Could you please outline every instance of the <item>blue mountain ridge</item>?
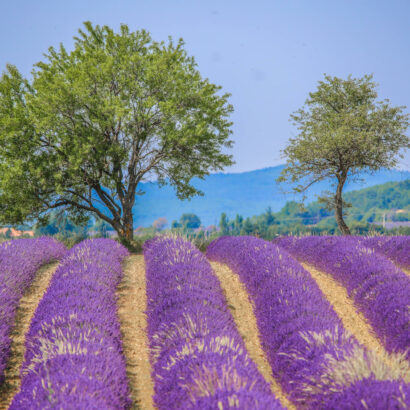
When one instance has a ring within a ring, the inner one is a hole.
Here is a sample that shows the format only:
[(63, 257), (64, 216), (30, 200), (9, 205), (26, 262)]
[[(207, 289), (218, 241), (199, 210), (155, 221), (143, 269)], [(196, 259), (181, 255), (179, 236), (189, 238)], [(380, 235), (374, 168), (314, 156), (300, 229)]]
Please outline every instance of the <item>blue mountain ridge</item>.
[[(151, 225), (153, 221), (160, 217), (165, 217), (169, 224), (174, 220), (178, 220), (183, 213), (194, 213), (199, 216), (203, 225), (217, 224), (222, 212), (226, 212), (229, 218), (234, 218), (237, 213), (245, 217), (261, 214), (270, 206), (274, 212), (279, 211), (287, 201), (300, 200), (302, 196), (291, 193), (291, 186), (286, 184), (277, 184), (275, 180), (285, 166), (283, 165), (239, 173), (219, 173), (211, 174), (203, 180), (195, 178), (191, 181), (194, 186), (204, 192), (204, 196), (198, 196), (191, 199), (182, 201), (177, 198), (174, 189), (169, 186), (158, 187), (156, 182), (141, 183), (139, 187), (145, 194), (137, 197), (133, 208), (134, 220), (134, 227)], [(362, 174), (362, 182), (346, 182), (344, 192), (360, 189), (388, 182), (402, 181), (410, 178), (410, 171), (398, 170), (382, 170), (372, 174)], [(322, 191), (331, 189), (331, 181), (323, 181), (312, 186), (307, 193), (305, 203), (313, 202)]]

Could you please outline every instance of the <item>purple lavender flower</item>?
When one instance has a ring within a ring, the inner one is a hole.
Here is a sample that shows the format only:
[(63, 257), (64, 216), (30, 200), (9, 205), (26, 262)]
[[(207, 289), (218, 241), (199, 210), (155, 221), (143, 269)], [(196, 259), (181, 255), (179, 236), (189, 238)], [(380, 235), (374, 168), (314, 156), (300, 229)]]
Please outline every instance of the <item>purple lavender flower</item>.
[[(288, 393), (292, 401), (304, 407), (315, 409), (344, 408), (345, 407), (332, 407), (331, 403), (336, 402), (349, 389), (355, 393), (350, 396), (354, 405), (348, 408), (360, 408), (362, 398), (368, 398), (368, 392), (377, 390), (386, 380), (379, 381), (376, 377), (387, 378), (383, 372), (377, 372), (378, 361), (357, 342), (350, 334), (345, 331), (341, 322), (309, 273), (284, 250), (273, 244), (254, 237), (222, 237), (212, 242), (207, 249), (208, 258), (226, 264), (239, 275), (246, 288), (255, 307), (255, 313), (261, 337), (262, 346), (266, 353), (274, 376)], [(404, 400), (408, 387), (401, 378), (397, 378), (383, 391), (401, 392), (392, 402), (399, 406), (400, 400)], [(374, 409), (384, 408), (376, 405)], [(337, 374), (340, 379), (334, 381)]]
[(146, 263), (148, 308), (148, 332), (151, 350), (151, 358), (155, 383), (155, 402), (159, 409), (213, 409), (231, 407), (259, 409), (278, 409), (282, 407), (272, 394), (268, 385), (249, 356), (228, 309), (218, 281), (206, 259), (191, 243), (185, 241), (181, 238), (160, 237), (147, 242), (144, 247), (144, 254)]
[(61, 263), (36, 311), (26, 338), (26, 353), (21, 372), (22, 378), (21, 390), (14, 398), (10, 409), (87, 408), (110, 409), (120, 409), (129, 408), (131, 404), (126, 376), (119, 325), (116, 313), (116, 300), (115, 291), (122, 275), (121, 260), (129, 254), (127, 250), (116, 242), (108, 239), (85, 240), (72, 248)]
[(313, 265), (319, 269), (331, 274), (337, 280), (346, 287), (349, 295), (353, 300), (358, 309), (363, 312), (379, 338), (389, 352), (407, 352), (407, 357), (410, 358), (410, 333), (409, 329), (410, 313), (409, 309), (410, 299), (410, 279), (387, 258), (371, 249), (366, 247), (355, 237), (340, 237), (312, 236), (300, 238), (292, 237), (277, 238), (276, 243), (300, 260)]
[(34, 239), (21, 239), (5, 242), (0, 245), (0, 384), (4, 379), (4, 372), (10, 352), (11, 340), (9, 336), (11, 329), (14, 325), (15, 315), (20, 299), (31, 284), (35, 276), (38, 269), (43, 265), (55, 260), (62, 258), (66, 252), (64, 245), (49, 237), (42, 237)]
[(396, 265), (400, 267), (405, 269), (410, 270), (410, 236), (375, 236), (370, 238), (361, 239), (362, 243), (366, 246), (375, 249), (375, 251), (382, 254), (393, 261)]

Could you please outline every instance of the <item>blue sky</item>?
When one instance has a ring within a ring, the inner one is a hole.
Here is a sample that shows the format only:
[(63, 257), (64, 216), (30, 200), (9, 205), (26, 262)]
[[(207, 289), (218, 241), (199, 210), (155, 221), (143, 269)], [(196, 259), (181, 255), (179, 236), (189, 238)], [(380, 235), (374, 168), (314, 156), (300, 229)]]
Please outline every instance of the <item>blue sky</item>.
[[(389, 98), (394, 105), (407, 105), (410, 112), (410, 1), (406, 0), (256, 0), (252, 1), (232, 0), (217, 1), (213, 0), (69, 0), (15, 0), (7, 2), (2, 0), (0, 19), (0, 66), (2, 71), (7, 63), (15, 64), (25, 75), (29, 75), (32, 65), (42, 59), (42, 55), (50, 45), (56, 46), (61, 42), (69, 49), (73, 43), (72, 38), (85, 20), (102, 25), (106, 24), (117, 30), (120, 23), (127, 23), (132, 30), (147, 29), (155, 40), (166, 40), (169, 35), (176, 39), (183, 37), (189, 54), (194, 56), (201, 74), (232, 94), (231, 101), (236, 111), (232, 114), (234, 147), (231, 151), (237, 163), (225, 171), (239, 172), (277, 165), (284, 162), (280, 155), (288, 139), (297, 133), (289, 120), (289, 114), (299, 108), (324, 74), (346, 77), (351, 73), (355, 78), (370, 73), (374, 73), (374, 80), (380, 84), (378, 89), (380, 98)], [(410, 169), (410, 152), (401, 162), (401, 168)]]

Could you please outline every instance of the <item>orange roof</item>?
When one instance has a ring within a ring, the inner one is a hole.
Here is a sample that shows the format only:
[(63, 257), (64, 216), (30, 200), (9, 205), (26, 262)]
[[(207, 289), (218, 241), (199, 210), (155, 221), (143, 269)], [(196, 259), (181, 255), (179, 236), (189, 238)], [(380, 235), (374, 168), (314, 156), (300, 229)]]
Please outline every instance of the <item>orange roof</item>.
[(4, 234), (4, 235), (10, 230), (11, 237), (18, 237), (23, 235), (27, 235), (31, 237), (35, 236), (34, 235), (34, 231), (30, 230), (31, 231), (23, 231), (12, 228), (4, 227), (6, 228), (0, 228), (0, 234)]

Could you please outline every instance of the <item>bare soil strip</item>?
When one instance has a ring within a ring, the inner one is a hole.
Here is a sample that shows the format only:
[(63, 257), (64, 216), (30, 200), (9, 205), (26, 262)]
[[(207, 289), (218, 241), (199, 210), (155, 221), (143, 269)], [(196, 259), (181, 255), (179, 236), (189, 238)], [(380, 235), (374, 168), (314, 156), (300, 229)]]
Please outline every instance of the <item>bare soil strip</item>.
[(344, 325), (345, 329), (352, 333), (355, 338), (368, 349), (373, 351), (379, 354), (381, 359), (386, 361), (386, 364), (390, 366), (388, 358), (388, 354), (365, 317), (362, 313), (355, 308), (353, 301), (348, 295), (345, 287), (338, 283), (331, 275), (316, 269), (310, 265), (302, 263), (303, 268), (308, 271), (315, 280), (325, 297), (331, 304)]
[(409, 277), (410, 275), (410, 269), (407, 269), (401, 268), (403, 272), (407, 274)]
[(215, 274), (218, 278), (227, 300), (228, 306), (231, 312), (239, 332), (243, 339), (250, 357), (256, 364), (258, 369), (270, 386), (273, 393), (280, 401), (285, 408), (292, 409), (297, 409), (286, 396), (278, 382), (272, 377), (271, 368), (268, 362), (266, 355), (261, 346), (258, 327), (254, 313), (254, 308), (248, 296), (245, 286), (240, 280), (239, 276), (231, 271), (227, 265), (222, 264), (215, 262), (210, 262)]
[(31, 286), (27, 289), (20, 302), (16, 312), (15, 323), (10, 335), (11, 341), (11, 352), (5, 372), (5, 380), (3, 385), (0, 390), (0, 410), (8, 408), (14, 396), (20, 389), (21, 383), (20, 374), (20, 370), (25, 354), (25, 336), (29, 329), (32, 318), (37, 307), (48, 287), (52, 277), (58, 265), (58, 261), (44, 266), (37, 271), (36, 276)]
[(151, 376), (151, 368), (149, 358), (149, 343), (146, 330), (147, 328), (147, 320), (145, 312), (147, 307), (145, 266), (143, 255), (132, 255), (126, 259), (123, 265), (123, 278), (117, 289), (118, 302), (118, 315), (120, 323), (124, 354), (126, 359), (126, 363), (127, 375), (132, 399), (134, 404), (133, 408), (140, 408), (147, 410), (155, 408), (153, 399), (154, 391), (154, 385)]

